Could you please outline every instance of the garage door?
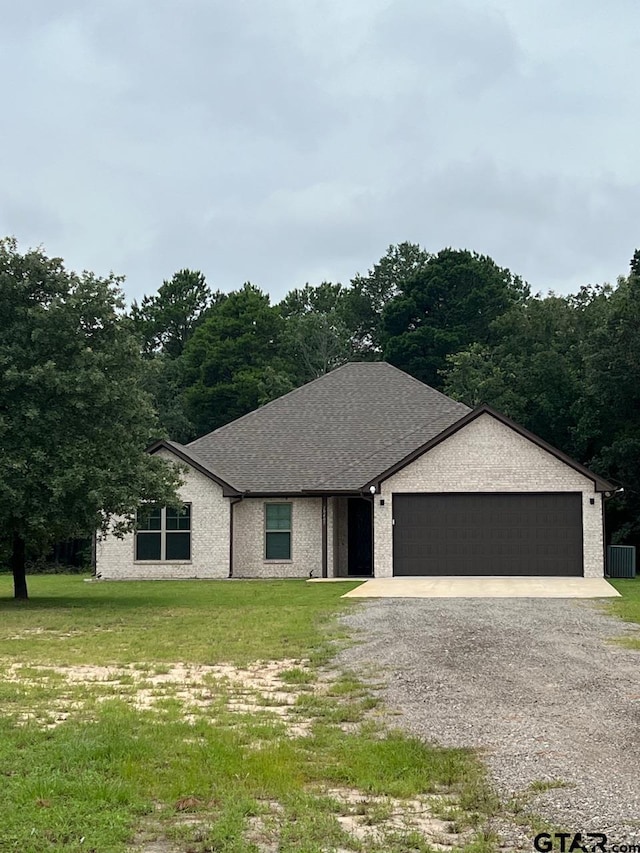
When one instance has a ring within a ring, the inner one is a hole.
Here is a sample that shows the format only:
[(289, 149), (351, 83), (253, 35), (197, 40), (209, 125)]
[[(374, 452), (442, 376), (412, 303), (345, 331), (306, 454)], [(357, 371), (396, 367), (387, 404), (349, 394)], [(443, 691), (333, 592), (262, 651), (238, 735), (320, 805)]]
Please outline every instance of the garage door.
[(580, 493), (459, 493), (455, 494), (395, 494), (393, 498), (394, 574), (405, 576), (479, 576), (583, 576), (582, 541), (582, 509)]

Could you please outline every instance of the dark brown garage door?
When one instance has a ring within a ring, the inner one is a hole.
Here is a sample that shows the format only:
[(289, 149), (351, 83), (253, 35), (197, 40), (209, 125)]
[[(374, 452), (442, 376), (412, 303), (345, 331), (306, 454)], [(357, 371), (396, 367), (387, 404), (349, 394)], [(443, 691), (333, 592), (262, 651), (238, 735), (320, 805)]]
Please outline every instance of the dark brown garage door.
[(582, 541), (582, 509), (580, 493), (459, 493), (455, 494), (397, 494), (393, 495), (394, 535), (394, 574), (400, 576), (516, 576), (583, 576)]

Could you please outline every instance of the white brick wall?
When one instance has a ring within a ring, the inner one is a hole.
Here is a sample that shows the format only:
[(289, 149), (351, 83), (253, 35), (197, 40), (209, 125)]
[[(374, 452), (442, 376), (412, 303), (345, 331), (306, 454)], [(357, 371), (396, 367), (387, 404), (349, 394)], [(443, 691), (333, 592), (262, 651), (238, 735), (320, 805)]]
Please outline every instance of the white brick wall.
[[(191, 503), (192, 540), (191, 545), (191, 561), (187, 563), (180, 562), (136, 563), (134, 559), (134, 537), (130, 534), (121, 540), (112, 535), (97, 544), (97, 571), (104, 579), (139, 579), (226, 578), (229, 573), (229, 500), (223, 497), (221, 487), (216, 483), (190, 466), (183, 476), (185, 482), (180, 491), (181, 500)], [(159, 450), (158, 454), (174, 462), (175, 458), (168, 450)]]
[[(283, 498), (273, 499), (245, 498), (234, 506), (234, 561), (233, 576), (243, 578), (307, 578), (312, 569), (315, 577), (322, 577), (322, 498)], [(290, 502), (292, 506), (292, 559), (288, 561), (266, 561), (264, 557), (264, 504), (269, 501), (277, 503)]]
[[(601, 577), (604, 571), (602, 513), (602, 495), (596, 492), (593, 482), (488, 414), (484, 414), (382, 483), (382, 490), (374, 502), (374, 572), (377, 577), (392, 577), (392, 550), (393, 538), (392, 515), (392, 496), (394, 492), (510, 492), (582, 491), (584, 556), (584, 574), (588, 577)], [(385, 505), (380, 507), (379, 498), (385, 499)], [(590, 505), (589, 498), (595, 499), (595, 505)]]

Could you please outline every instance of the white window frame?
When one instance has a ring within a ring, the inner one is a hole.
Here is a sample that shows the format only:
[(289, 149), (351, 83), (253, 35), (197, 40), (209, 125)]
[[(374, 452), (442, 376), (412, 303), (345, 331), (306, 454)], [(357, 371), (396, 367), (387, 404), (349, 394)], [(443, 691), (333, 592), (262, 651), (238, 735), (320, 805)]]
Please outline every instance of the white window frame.
[[(189, 565), (192, 561), (193, 551), (193, 541), (192, 537), (193, 527), (193, 507), (191, 502), (186, 501), (181, 505), (189, 507), (189, 514), (190, 526), (188, 531), (184, 530), (167, 530), (166, 521), (166, 506), (161, 507), (161, 522), (159, 530), (135, 530), (133, 538), (133, 562), (139, 564), (154, 564), (161, 563)], [(166, 555), (166, 539), (167, 533), (189, 533), (189, 548), (190, 558), (187, 560), (179, 560), (175, 559), (167, 560)], [(159, 533), (161, 546), (160, 559), (143, 560), (137, 559), (137, 539), (138, 533)]]

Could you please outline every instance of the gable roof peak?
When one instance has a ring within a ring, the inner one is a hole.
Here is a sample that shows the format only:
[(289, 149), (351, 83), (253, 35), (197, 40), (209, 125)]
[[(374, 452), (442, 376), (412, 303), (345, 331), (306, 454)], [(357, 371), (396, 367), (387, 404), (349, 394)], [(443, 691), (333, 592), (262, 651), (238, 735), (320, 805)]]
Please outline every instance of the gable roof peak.
[(489, 404), (481, 403), (473, 409), (469, 409), (458, 420), (451, 423), (421, 445), (410, 451), (407, 455), (367, 482), (366, 487), (373, 485), (379, 487), (380, 483), (399, 471), (483, 415), (493, 418), (592, 481), (597, 492), (609, 492), (615, 488), (609, 481), (592, 471), (563, 452), (493, 408)]

